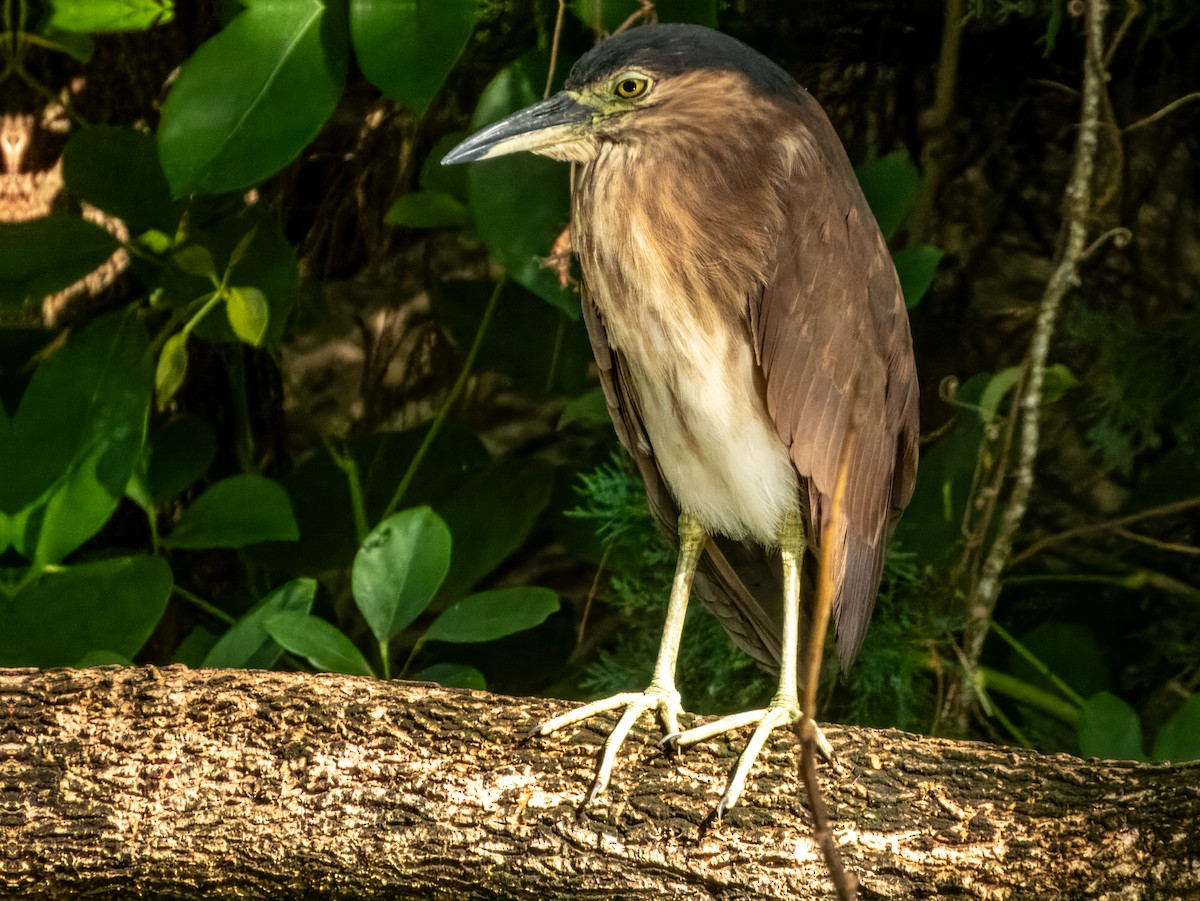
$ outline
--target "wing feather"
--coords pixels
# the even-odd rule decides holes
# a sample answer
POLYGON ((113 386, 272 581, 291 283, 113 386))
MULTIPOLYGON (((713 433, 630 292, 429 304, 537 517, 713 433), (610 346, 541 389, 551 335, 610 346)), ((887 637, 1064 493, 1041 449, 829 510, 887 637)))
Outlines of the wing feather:
POLYGON ((782 440, 789 443, 793 464, 810 488, 811 532, 818 543, 835 540, 839 551, 834 611, 841 664, 848 667, 862 644, 882 572, 888 528, 911 496, 916 470, 917 388, 906 310, 893 263, 835 132, 816 102, 803 93, 795 110, 819 159, 819 165, 795 165, 786 173, 784 223, 772 280, 759 295, 750 320, 756 326, 757 358, 763 373, 768 411, 782 440), (851 429, 854 437, 842 527, 837 535, 825 535, 833 491, 851 429))

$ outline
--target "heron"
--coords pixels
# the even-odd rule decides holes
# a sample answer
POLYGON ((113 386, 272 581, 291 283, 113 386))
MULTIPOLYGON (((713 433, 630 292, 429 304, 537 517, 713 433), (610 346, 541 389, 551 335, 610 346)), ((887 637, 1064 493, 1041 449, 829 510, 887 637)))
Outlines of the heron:
POLYGON ((719 816, 740 800, 749 772, 771 731, 803 717, 796 670, 818 550, 832 542, 833 618, 840 667, 848 668, 862 645, 880 584, 888 535, 913 492, 917 465, 918 389, 906 306, 890 253, 836 132, 817 101, 775 62, 728 35, 697 25, 654 24, 628 30, 597 45, 574 64, 562 91, 478 131, 445 155, 443 164, 465 163, 523 151, 577 164, 569 237, 580 264, 583 315, 616 436, 637 464, 656 525, 679 547, 661 643, 649 687, 596 701, 542 723, 534 732, 544 736, 608 711, 622 711, 600 756, 587 804, 606 790, 621 746, 639 716, 656 713, 670 748, 683 748, 731 730, 755 726, 715 812, 719 816), (768 706, 683 730, 675 672, 686 609, 693 590, 738 646, 779 679, 768 706), (831 518, 835 485, 845 466, 844 510, 831 518))

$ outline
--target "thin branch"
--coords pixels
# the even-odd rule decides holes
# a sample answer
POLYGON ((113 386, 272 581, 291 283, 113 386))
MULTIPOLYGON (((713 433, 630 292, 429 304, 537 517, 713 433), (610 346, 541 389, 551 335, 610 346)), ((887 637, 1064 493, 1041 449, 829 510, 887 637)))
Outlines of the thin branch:
POLYGON ((546 85, 544 91, 544 99, 549 98, 551 91, 556 68, 566 7, 566 0, 559 0, 554 32, 552 39, 546 85))
POLYGON ((1173 542, 1164 541, 1124 529, 1120 528, 1115 530, 1115 534, 1133 542, 1145 544, 1156 549, 1173 553, 1178 553, 1188 555, 1200 555, 1200 547, 1173 542))
POLYGON ((1139 0, 1127 0, 1127 6, 1126 15, 1117 29, 1107 51, 1104 55, 1103 66, 1106 70, 1110 67, 1114 56, 1133 22, 1141 10, 1139 0))
POLYGON ((1175 100, 1153 113, 1125 127, 1122 132, 1127 133, 1147 126, 1172 113, 1186 104, 1200 100, 1200 92, 1193 92, 1175 100))
POLYGON ((1146 519, 1175 514, 1200 506, 1200 496, 1151 508, 1114 519, 1080 526, 1043 538, 1013 556, 1008 563, 1014 567, 1037 555, 1050 546, 1083 535, 1088 535, 1125 527, 1146 519))
POLYGON ((1026 361, 1026 375, 1019 400, 1020 432, 1014 485, 969 601, 968 618, 963 640, 966 668, 947 703, 954 705, 947 718, 957 728, 965 732, 970 706, 968 687, 977 668, 1001 586, 1001 575, 1010 562, 1014 537, 1027 509, 1034 482, 1034 466, 1040 443, 1040 418, 1047 359, 1061 303, 1068 292, 1079 283, 1079 267, 1087 242, 1089 214, 1091 210, 1101 116, 1105 106, 1105 73, 1102 66, 1106 0, 1088 0, 1085 16, 1086 50, 1084 56, 1081 118, 1073 168, 1065 193, 1066 242, 1044 292, 1026 361))
MULTIPOLYGON (((841 544, 830 536, 821 544, 817 595, 808 638, 807 670, 805 675, 804 702, 805 711, 794 727, 801 740, 799 768, 813 818, 813 841, 821 850, 839 901, 852 901, 858 897, 856 876, 845 869, 831 830, 815 767, 814 754, 817 727, 813 717, 826 638, 835 590, 834 571, 834 556, 841 544)), ((852 456, 856 437, 852 426, 847 432, 830 512, 828 531, 831 536, 838 534, 844 521, 844 499, 850 460, 852 456)))
POLYGON ((1092 241, 1083 253, 1081 261, 1087 261, 1105 244, 1111 241, 1119 250, 1128 246, 1132 240, 1132 231, 1124 226, 1118 226, 1107 231, 1092 241))

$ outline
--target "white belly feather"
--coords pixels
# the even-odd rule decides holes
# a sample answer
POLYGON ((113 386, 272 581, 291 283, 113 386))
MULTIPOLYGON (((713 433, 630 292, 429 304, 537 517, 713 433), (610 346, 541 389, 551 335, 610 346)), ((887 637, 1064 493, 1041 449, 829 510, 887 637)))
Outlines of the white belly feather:
MULTIPOLYGON (((797 477, 786 447, 771 424, 756 385, 757 363, 743 333, 713 328, 716 315, 700 321, 690 300, 676 298, 647 258, 638 253, 640 242, 635 239, 626 245, 634 257, 625 259, 643 293, 636 301, 613 304, 601 273, 590 273, 589 284, 606 321, 609 338, 628 363, 639 410, 655 458, 669 488, 681 509, 694 515, 708 532, 775 545, 783 515, 799 508, 797 477)), ((627 236, 640 233, 635 216, 627 236)))

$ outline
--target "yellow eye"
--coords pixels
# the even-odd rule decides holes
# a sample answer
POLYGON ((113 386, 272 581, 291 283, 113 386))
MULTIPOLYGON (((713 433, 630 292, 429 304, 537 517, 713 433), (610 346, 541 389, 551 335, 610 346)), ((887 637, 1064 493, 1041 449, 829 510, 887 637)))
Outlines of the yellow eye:
POLYGON ((619 97, 625 99, 634 99, 644 94, 648 87, 649 83, 647 79, 638 77, 625 77, 618 81, 615 86, 615 94, 619 97))

